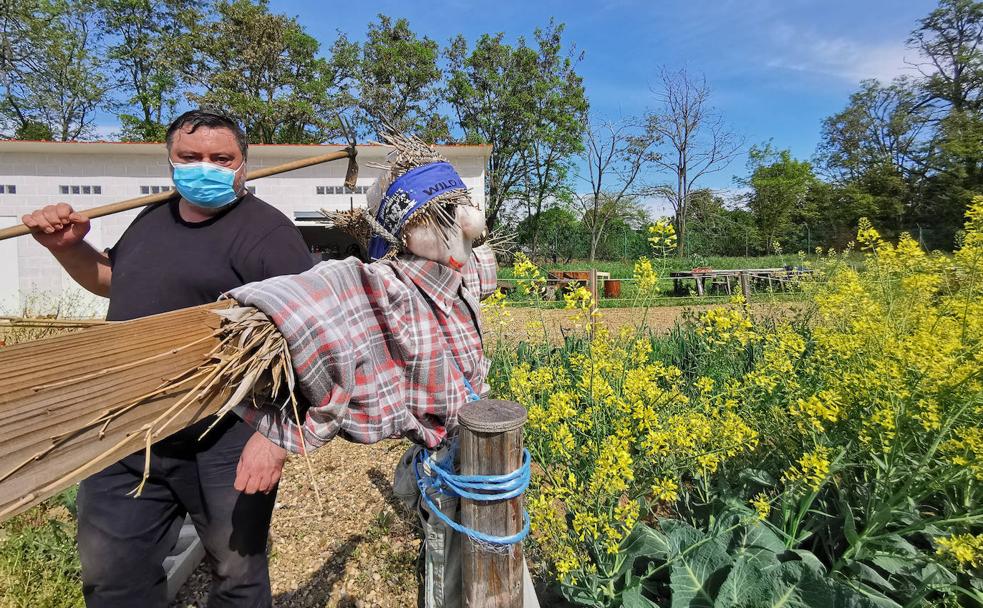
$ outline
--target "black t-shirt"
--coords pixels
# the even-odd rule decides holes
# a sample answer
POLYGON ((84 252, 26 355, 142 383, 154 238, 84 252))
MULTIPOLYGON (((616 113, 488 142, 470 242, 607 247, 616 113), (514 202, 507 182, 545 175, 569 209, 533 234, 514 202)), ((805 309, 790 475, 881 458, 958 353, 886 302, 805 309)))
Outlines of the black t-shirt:
POLYGON ((137 217, 109 253, 112 271, 108 320, 121 321, 213 302, 224 292, 247 283, 281 275, 301 273, 313 267, 313 259, 299 231, 284 214, 251 194, 247 195, 219 214, 203 222, 189 223, 180 218, 177 200, 150 207, 137 217))

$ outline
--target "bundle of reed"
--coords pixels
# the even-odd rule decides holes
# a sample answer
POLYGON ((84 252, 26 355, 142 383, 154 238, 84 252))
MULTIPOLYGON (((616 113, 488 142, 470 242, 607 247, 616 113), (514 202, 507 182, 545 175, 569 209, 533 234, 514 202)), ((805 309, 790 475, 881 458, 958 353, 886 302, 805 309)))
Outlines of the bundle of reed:
POLYGON ((15 328, 23 327, 28 328, 76 329, 91 327, 98 325, 104 325, 106 321, 95 319, 76 319, 33 317, 0 316, 0 328, 10 327, 15 328))
MULTIPOLYGON (((212 414, 225 414, 239 402, 293 395, 293 371, 285 342, 270 320, 256 309, 236 306, 231 300, 125 322, 101 324, 81 332, 0 348, 0 418, 5 421, 0 433, 0 520, 17 514, 128 455, 143 449, 147 452, 144 481, 149 473, 149 445, 212 414)), ((296 402, 287 397, 284 401, 297 417, 296 402)), ((133 490, 138 496, 142 485, 133 490)))

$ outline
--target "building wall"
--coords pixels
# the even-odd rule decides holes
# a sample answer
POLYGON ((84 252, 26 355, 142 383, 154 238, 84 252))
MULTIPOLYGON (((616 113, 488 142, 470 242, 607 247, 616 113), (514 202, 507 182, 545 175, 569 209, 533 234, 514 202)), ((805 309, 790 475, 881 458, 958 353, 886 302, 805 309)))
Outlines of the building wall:
MULTIPOLYGON (((164 146, 157 144, 141 144, 0 142, 0 227, 19 223, 22 215, 49 204, 65 202, 80 210, 143 195, 142 187, 162 189, 172 187, 164 146), (62 186, 68 186, 69 194, 62 194, 62 186), (9 186, 14 186, 15 193, 9 194, 9 186)), ((83 314, 104 309, 105 301, 83 293, 46 250, 29 237, 20 237, 11 241, 0 242, 0 314, 19 314, 22 307, 70 303, 83 314), (11 263, 10 255, 16 255, 16 263, 11 263)), ((365 207, 365 194, 318 194, 318 188, 341 193, 347 162, 341 160, 249 182, 258 197, 275 206, 292 219, 299 213, 365 207)), ((484 160, 487 153, 485 147, 449 147, 441 150, 448 156, 472 191, 473 199, 483 207, 484 160)), ((247 169, 256 169, 326 152, 324 148, 309 146, 251 146, 247 169)), ((100 249, 113 246, 139 211, 135 210, 93 220, 88 242, 100 249)), ((359 147, 359 187, 369 186, 379 173, 367 163, 382 162, 385 148, 377 147, 359 147)))

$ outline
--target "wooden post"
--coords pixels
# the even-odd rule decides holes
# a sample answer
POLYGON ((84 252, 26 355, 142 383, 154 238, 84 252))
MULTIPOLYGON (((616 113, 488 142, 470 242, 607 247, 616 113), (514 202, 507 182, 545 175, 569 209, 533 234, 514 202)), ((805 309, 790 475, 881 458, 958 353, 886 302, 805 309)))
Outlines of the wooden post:
POLYGON ((589 289, 591 294, 592 302, 592 309, 598 305, 598 282, 597 273, 596 269, 591 268, 589 278, 589 289))
POLYGON ((741 271, 738 275, 742 293, 745 301, 745 303, 750 303, 751 297, 751 293, 749 279, 747 272, 741 271))
MULTIPOLYGON (((508 401, 482 400, 473 403, 462 409, 459 418, 461 427, 459 449, 461 475, 500 475, 510 473, 522 467, 523 443, 522 427, 526 420, 526 411, 520 404, 508 401)), ((521 543, 510 546, 499 552, 480 547, 467 538, 462 538, 463 552, 462 574, 463 604, 464 608, 521 608, 523 604, 523 583, 524 563, 521 543)), ((507 500, 484 503, 461 498, 461 516, 463 525, 479 532, 495 536, 509 536, 520 532, 524 526, 523 509, 523 496, 507 500)))
POLYGON ((598 292, 598 285, 597 270, 593 267, 590 271, 589 283, 589 287, 591 294, 590 319, 590 335, 593 339, 595 327, 595 312, 599 305, 598 292))

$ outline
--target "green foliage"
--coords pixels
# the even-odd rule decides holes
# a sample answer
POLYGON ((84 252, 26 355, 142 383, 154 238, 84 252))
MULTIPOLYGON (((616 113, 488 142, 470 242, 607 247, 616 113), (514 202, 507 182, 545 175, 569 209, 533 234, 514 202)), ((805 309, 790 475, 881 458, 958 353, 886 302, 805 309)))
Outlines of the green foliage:
POLYGON ((983 192, 983 45, 983 2, 968 0, 941 0, 938 7, 920 21, 907 41, 922 77, 899 78, 886 85, 871 79, 863 82, 844 110, 824 120, 821 143, 817 151, 819 164, 833 181, 832 188, 813 200, 813 215, 832 221, 818 232, 832 232, 824 244, 842 245, 845 233, 842 226, 863 216, 874 218, 887 234, 896 234, 905 229, 924 234, 921 240, 931 248, 952 249, 965 211, 973 195, 983 192))
POLYGON ((771 253, 779 239, 789 232, 794 214, 802 208, 810 189, 816 181, 810 163, 793 159, 789 150, 775 151, 769 143, 762 147, 752 146, 749 155, 749 167, 752 172, 746 183, 753 189, 749 201, 749 207, 755 218, 758 234, 766 253, 771 253))
POLYGON ((610 579, 588 581, 563 587, 566 598, 576 605, 592 606, 654 607, 753 608, 777 607, 796 608, 883 608, 901 606, 891 601, 876 602, 857 590, 829 577, 826 569, 815 555, 805 550, 789 551, 776 532, 746 509, 735 508, 718 514, 711 529, 698 529, 683 521, 671 519, 661 519, 655 528, 639 523, 621 545, 619 556, 621 564, 610 579), (597 601, 606 594, 610 596, 609 600, 597 601))
POLYGON ((516 235, 518 243, 529 246, 531 253, 533 241, 537 243, 538 254, 554 263, 569 263, 574 257, 585 257, 587 252, 585 245, 586 236, 583 227, 572 212, 560 206, 555 206, 544 210, 536 215, 525 218, 517 224, 516 235), (538 236, 534 237, 534 231, 538 236))
POLYGON ((759 251, 759 238, 754 214, 745 209, 726 207, 723 199, 708 189, 701 189, 691 193, 689 207, 689 218, 686 251, 704 256, 748 256, 759 251))
POLYGON ((417 37, 404 17, 394 20, 384 14, 378 14, 378 21, 369 24, 366 42, 361 45, 350 41, 343 33, 333 46, 332 65, 337 74, 345 76, 353 89, 347 93, 355 106, 356 122, 373 137, 382 132, 388 123, 399 132, 413 133, 430 142, 447 142, 450 138, 449 125, 438 109, 441 100, 440 85, 443 75, 438 63, 440 53, 439 44, 427 37, 417 37))
POLYGON ((17 2, 4 2, 0 33, 0 125, 11 126, 18 138, 39 138, 65 141, 83 139, 92 135, 95 112, 108 102, 108 81, 101 67, 101 31, 95 26, 97 10, 94 0, 25 0, 17 2))
POLYGON ((0 606, 7 608, 25 608, 39 606, 54 608, 77 608, 83 605, 80 575, 80 567, 75 541, 75 487, 47 501, 38 507, 3 524, 0 528, 0 606))
MULTIPOLYGON (((242 123, 251 142, 258 143, 320 143, 331 137, 338 125, 335 121, 336 99, 330 95, 336 85, 327 60, 318 57, 319 43, 293 18, 270 13, 267 0, 223 0, 217 3, 216 19, 188 25, 188 31, 175 46, 184 78, 203 91, 187 93, 189 100, 200 105, 219 108, 238 118, 242 123)), ((186 17, 193 22, 201 17, 192 12, 186 17)))
POLYGON ((864 220, 856 238, 866 257, 859 272, 841 255, 828 256, 805 288, 805 301, 786 317, 757 318, 741 300, 690 315, 667 336, 647 333, 642 310, 636 327, 622 327, 615 337, 603 322, 582 324, 585 334, 567 334, 562 345, 497 343, 490 380, 494 392, 527 407, 526 445, 539 467, 528 497, 533 544, 570 600, 586 606, 661 605, 931 606, 982 600, 983 522, 979 483, 983 478, 983 433, 978 415, 983 408, 983 322, 980 274, 983 270, 983 195, 968 211, 963 248, 950 257, 926 253, 908 236, 892 245, 864 220), (638 538, 638 525, 649 525, 657 533, 638 538))
POLYGON ((487 223, 494 228, 509 201, 520 200, 524 205, 530 242, 535 250, 539 234, 537 217, 544 207, 571 198, 567 183, 571 157, 581 150, 587 102, 582 80, 575 70, 579 58, 564 55, 562 39, 563 27, 551 21, 547 27, 534 31, 535 48, 521 36, 514 46, 504 42, 504 33, 482 35, 471 49, 461 34, 452 40, 446 54, 449 64, 446 100, 455 111, 466 143, 492 144, 485 183, 487 223))
POLYGON ((46 141, 54 139, 54 135, 52 129, 49 125, 33 120, 30 120, 17 126, 13 138, 18 140, 39 141, 46 141))
POLYGON ((203 15, 190 0, 97 0, 100 8, 101 27, 111 35, 112 41, 106 50, 106 57, 110 60, 116 85, 125 96, 119 109, 119 119, 122 125, 123 140, 160 142, 164 140, 169 120, 179 102, 179 71, 175 59, 174 48, 190 27, 196 26, 203 15))

